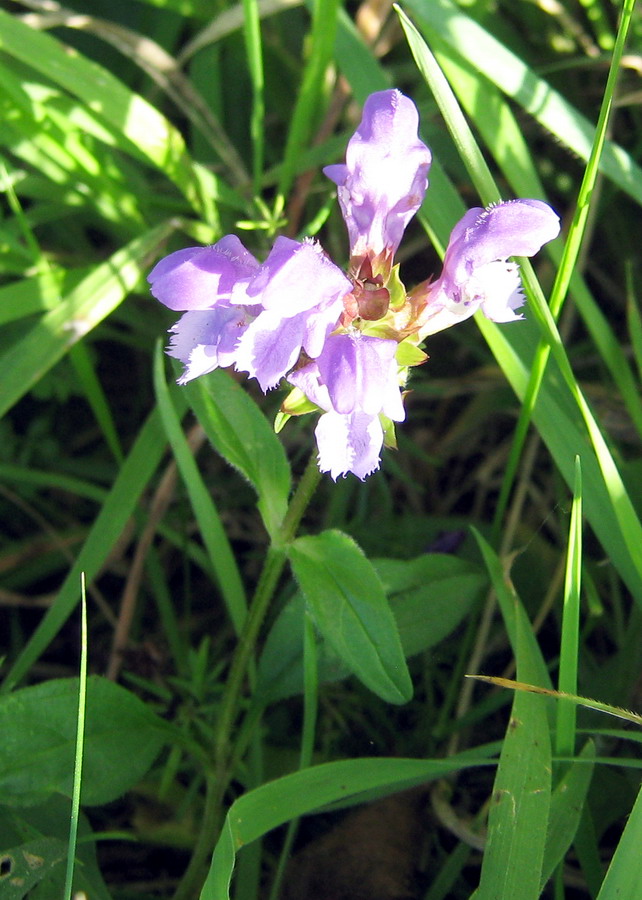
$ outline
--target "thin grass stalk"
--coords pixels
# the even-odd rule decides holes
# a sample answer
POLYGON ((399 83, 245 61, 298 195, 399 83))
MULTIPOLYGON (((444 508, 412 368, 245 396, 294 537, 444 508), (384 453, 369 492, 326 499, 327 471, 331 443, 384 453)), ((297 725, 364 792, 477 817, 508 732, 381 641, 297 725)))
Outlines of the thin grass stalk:
MULTIPOLYGON (((560 691, 570 694, 576 694, 579 650, 579 623, 582 556, 582 474, 580 457, 575 458, 575 481, 570 523, 566 572, 565 577, 558 687, 560 691)), ((557 705, 557 723, 555 741, 556 753, 561 756, 572 756, 575 750, 576 728, 576 708, 575 704, 561 703, 557 705)))
POLYGON ((252 108, 250 120, 250 132, 252 147, 252 173, 253 189, 255 196, 260 193, 264 161, 264 120, 265 116, 263 55, 261 34, 260 13, 257 0, 242 0, 243 12, 243 30, 249 71, 252 87, 252 108))
POLYGON ((81 789, 85 723, 86 712, 87 648, 88 644, 86 590, 84 572, 81 576, 81 653, 79 673, 79 691, 73 787, 70 818, 69 841, 67 853, 65 883, 63 893, 64 900, 71 900, 74 867, 77 839, 81 789))
POLYGON ((312 26, 309 34, 310 54, 304 69, 300 91, 298 95, 289 131, 277 191, 281 198, 285 198, 288 194, 295 178, 299 157, 309 140, 314 120, 322 104, 326 71, 333 58, 338 15, 340 8, 340 0, 312 0, 312 26))

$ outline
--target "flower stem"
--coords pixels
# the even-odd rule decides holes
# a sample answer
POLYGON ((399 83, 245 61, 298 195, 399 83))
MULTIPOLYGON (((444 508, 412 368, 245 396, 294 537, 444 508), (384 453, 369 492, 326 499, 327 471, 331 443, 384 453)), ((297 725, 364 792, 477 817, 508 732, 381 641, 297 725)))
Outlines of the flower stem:
POLYGON ((238 712, 239 703, 245 679, 262 625, 287 559, 287 546, 293 539, 302 517, 320 480, 320 474, 313 454, 291 500, 276 537, 268 551, 260 577, 240 634, 227 678, 215 735, 212 763, 213 771, 207 776, 205 806, 201 827, 191 860, 174 895, 174 900, 194 900, 206 874, 205 868, 220 829, 223 811, 222 806, 226 790, 233 775, 230 766, 231 753, 230 740, 238 712))

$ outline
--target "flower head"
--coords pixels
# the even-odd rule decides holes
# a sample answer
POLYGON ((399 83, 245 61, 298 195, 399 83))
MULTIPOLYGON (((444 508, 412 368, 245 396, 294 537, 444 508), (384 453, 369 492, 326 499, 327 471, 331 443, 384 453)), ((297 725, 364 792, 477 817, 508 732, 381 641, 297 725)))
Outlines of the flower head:
MULTIPOLYGON (((338 198, 349 235, 352 260, 367 258, 380 261, 389 273, 390 262, 399 245, 405 228, 421 204, 428 184, 427 175, 431 160, 430 151, 418 137, 418 114, 414 103, 397 90, 387 90, 370 95, 364 105, 362 121, 348 144, 345 163, 325 167, 323 171, 338 187, 338 198)), ((379 267, 373 265, 375 275, 379 267)))
POLYGON ((325 173, 335 184, 350 240, 349 276, 336 266, 316 242, 278 237, 263 264, 258 262, 234 234, 225 236, 212 246, 183 249, 158 262, 148 277, 153 295, 170 309, 185 313, 172 328, 168 353, 184 363, 180 384, 220 367, 233 365, 256 379, 266 392, 286 377, 295 388, 281 409, 286 417, 316 409, 322 412, 316 428, 319 468, 335 479, 350 472, 363 479, 379 467, 382 444, 394 445, 394 423, 406 418, 401 393, 409 366, 421 364, 427 357, 416 344, 428 335, 468 318, 480 308, 493 321, 506 322, 522 317, 514 312, 524 303, 517 265, 507 261, 510 256, 530 256, 559 233, 559 219, 549 206, 537 200, 517 200, 469 211, 452 231, 441 275, 435 282, 428 278, 407 295, 392 262, 405 228, 421 204, 427 187, 431 153, 417 136, 418 114, 413 102, 395 89, 372 94, 365 103, 361 123, 348 144, 345 163, 326 167, 325 173))
POLYGON ((335 327, 343 309, 342 297, 351 291, 352 283, 329 259, 317 244, 279 237, 261 266, 234 235, 228 235, 212 246, 178 251, 161 260, 148 276, 154 296, 173 310, 189 310, 170 330, 173 334, 168 352, 183 362, 185 367, 178 383, 184 383, 219 367, 231 365, 256 377, 264 391, 274 387, 295 364, 302 350, 311 358, 318 356, 330 331, 335 327))

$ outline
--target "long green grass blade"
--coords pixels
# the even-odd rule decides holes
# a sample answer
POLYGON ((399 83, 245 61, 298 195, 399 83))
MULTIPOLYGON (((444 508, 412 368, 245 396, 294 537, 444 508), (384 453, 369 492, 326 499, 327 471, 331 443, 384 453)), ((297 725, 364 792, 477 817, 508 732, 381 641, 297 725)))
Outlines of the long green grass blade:
POLYGON ((358 802, 366 797, 367 792, 377 791, 380 796, 410 787, 469 767, 488 764, 487 760, 466 753, 443 760, 385 759, 379 758, 355 759, 318 765, 268 783, 238 798, 229 809, 223 830, 216 847, 211 867, 201 894, 201 900, 229 900, 229 890, 237 853, 242 847, 296 816, 302 816, 338 801, 358 802))
POLYGON ((110 124, 117 127, 130 143, 131 152, 146 159, 166 174, 181 190, 197 211, 203 208, 200 185, 180 132, 153 107, 139 95, 134 93, 106 69, 77 53, 71 53, 49 34, 36 31, 5 11, 0 10, 0 48, 10 55, 30 66, 83 101, 110 124))
MULTIPOLYGON (((407 0, 405 6, 411 10, 422 32, 428 39, 446 42, 504 93, 530 114, 559 141, 584 161, 588 160, 594 140, 595 130, 588 120, 566 101, 524 62, 481 25, 468 16, 450 0, 437 0, 428 4, 421 0, 407 0)), ((642 202, 642 170, 625 150, 607 141, 600 164, 600 170, 622 190, 638 202, 642 202)))
POLYGON ((599 893, 597 900, 638 900, 642 881, 642 855, 639 850, 642 843, 642 789, 638 796, 614 855, 599 893))
MULTIPOLYGON (((558 686, 560 691, 574 695, 577 691, 578 660, 580 651, 579 634, 581 573, 582 569, 582 477, 581 462, 578 456, 575 461, 575 480, 571 513, 564 591, 558 686)), ((575 749, 576 707, 571 704, 559 704, 557 711, 557 723, 555 743, 557 755, 572 755, 575 749)))
MULTIPOLYGON (((545 340, 551 346, 553 355, 574 401, 582 416, 594 450, 608 496, 608 509, 615 514, 621 541, 625 544, 626 570, 635 572, 637 598, 642 604, 642 556, 638 553, 642 542, 642 528, 607 444, 575 378, 554 320, 535 279, 528 261, 524 259, 522 266, 524 282, 528 289, 531 305, 545 340)), ((525 332, 525 328, 500 329, 478 313, 476 320, 505 374, 514 383, 511 370, 515 352, 507 350, 508 340, 513 346, 525 332), (504 343, 503 349, 499 349, 500 341, 504 343), (503 336, 510 333, 509 339, 503 336)), ((433 73, 433 66, 429 62, 431 55, 411 25, 406 27, 412 36, 413 47, 436 89, 438 99, 458 126, 469 131, 468 125, 452 109, 458 105, 453 95, 433 73)), ((474 148, 473 136, 462 145, 467 154, 464 161, 472 175, 479 177, 478 153, 474 148)), ((552 419, 543 415, 538 426, 549 446, 553 437, 551 431, 552 419), (550 434, 548 439, 542 430, 544 426, 550 434)), ((568 461, 557 457, 556 461, 562 470, 568 471, 568 461)), ((483 191, 487 181, 484 177, 477 188, 483 191)), ((524 398, 528 380, 525 389, 517 392, 520 399, 524 398)), ((563 429, 565 436, 571 433, 573 425, 569 424, 569 430, 563 429)), ((555 428, 560 429, 560 420, 555 419, 555 428)), ((439 237, 445 245, 445 235, 438 233, 439 237)), ((437 200, 433 191, 432 203, 437 200)), ((592 518, 593 527, 599 527, 592 518)))
POLYGON ((154 382, 160 413, 166 433, 191 501, 212 568, 217 580, 235 630, 239 633, 246 614, 247 606, 244 589, 236 562, 217 510, 200 474, 183 432, 165 380, 162 351, 157 343, 154 365, 154 382))
POLYGON ((302 150, 310 140, 315 122, 318 118, 319 109, 323 108, 325 77, 325 73, 333 55, 338 13, 340 6, 339 0, 314 0, 312 15, 312 28, 309 36, 310 50, 289 131, 284 158, 279 180, 278 193, 284 197, 289 193, 297 167, 297 159, 302 150))
POLYGON ((265 115, 263 54, 260 21, 260 13, 258 0, 242 0, 244 14, 243 21, 243 30, 248 62, 248 67, 252 85, 252 110, 250 122, 250 132, 253 156, 253 163, 252 170, 254 194, 259 195, 261 183, 265 148, 264 143, 264 119, 265 115))
MULTIPOLYGON (((545 706, 538 697, 517 692, 503 746, 489 811, 488 838, 482 864, 480 884, 474 900, 537 900, 540 892, 551 798, 551 751, 548 718, 545 706)), ((538 654, 533 654, 531 626, 518 616, 516 627, 517 671, 536 673, 540 665, 538 654)))
POLYGON ((79 672, 79 682, 78 711, 73 790, 71 808, 69 841, 64 892, 63 896, 64 900, 71 900, 74 867, 78 830, 78 823, 82 778, 82 770, 86 705, 88 640, 87 623, 87 608, 84 573, 81 577, 81 654, 79 672))
POLYGON ((546 883, 563 859, 577 832, 594 769, 595 749, 593 742, 589 741, 582 750, 578 760, 572 762, 568 770, 556 786, 552 795, 540 887, 540 891, 544 890, 546 883))
POLYGON ((65 299, 45 314, 25 335, 1 355, 0 362, 4 375, 0 385, 0 416, 4 415, 72 346, 84 337, 118 306, 139 283, 146 272, 149 255, 174 229, 173 223, 165 223, 149 231, 112 255, 106 262, 95 267, 65 299))

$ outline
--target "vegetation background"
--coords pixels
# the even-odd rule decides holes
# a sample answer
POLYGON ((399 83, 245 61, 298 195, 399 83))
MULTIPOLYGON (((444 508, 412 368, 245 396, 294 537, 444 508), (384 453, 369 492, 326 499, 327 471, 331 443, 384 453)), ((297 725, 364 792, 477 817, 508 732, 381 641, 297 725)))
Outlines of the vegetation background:
POLYGON ((225 0, 22 0, 0 8, 0 487, 3 665, 0 707, 0 898, 42 900, 84 892, 89 900, 148 898, 351 898, 355 900, 575 897, 640 900, 642 809, 637 801, 640 732, 581 704, 466 681, 465 673, 486 673, 639 710, 642 643, 642 318, 640 307, 642 17, 629 0, 408 0, 400 13, 384 2, 225 0), (276 234, 316 235, 340 265, 349 251, 337 203, 320 166, 340 160, 368 93, 391 86, 402 88, 419 106, 423 137, 435 155, 426 202, 401 247, 402 278, 409 286, 436 271, 450 230, 465 208, 513 196, 547 198, 563 219, 563 236, 534 261, 523 268, 529 295, 525 322, 508 326, 473 320, 428 340, 429 362, 414 372, 396 452, 385 452, 382 471, 369 478, 311 483, 312 419, 292 419, 276 438, 271 426, 284 394, 261 395, 240 376, 218 372, 182 389, 159 351, 173 317, 149 296, 144 276, 165 253, 235 232, 262 259, 276 234), (82 629, 81 572, 87 581, 86 629, 82 629))

